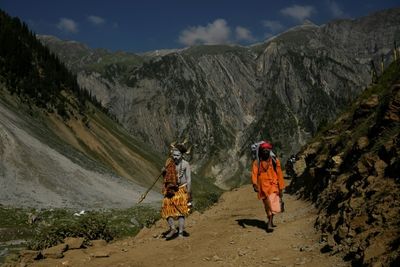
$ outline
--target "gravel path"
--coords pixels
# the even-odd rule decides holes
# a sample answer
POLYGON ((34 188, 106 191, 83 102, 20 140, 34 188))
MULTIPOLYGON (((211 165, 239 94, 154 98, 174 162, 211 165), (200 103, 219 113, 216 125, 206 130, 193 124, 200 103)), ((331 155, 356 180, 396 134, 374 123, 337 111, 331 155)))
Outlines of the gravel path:
POLYGON ((236 190, 225 193, 219 202, 203 214, 193 213, 187 220, 187 230, 191 235, 186 238, 167 241, 161 238, 161 233, 166 230, 167 226, 165 222, 161 221, 149 229, 144 229, 134 238, 119 240, 102 247, 92 247, 85 249, 66 251, 63 258, 58 260, 50 259, 35 262, 34 266, 178 266, 308 266, 350 266, 349 263, 344 262, 338 257, 320 253, 320 249, 324 245, 319 243, 319 235, 313 227, 316 216, 316 211, 311 204, 297 199, 293 196, 285 195, 286 211, 276 217, 277 228, 271 233, 265 233, 265 217, 261 201, 257 200, 251 186, 244 186, 236 190))

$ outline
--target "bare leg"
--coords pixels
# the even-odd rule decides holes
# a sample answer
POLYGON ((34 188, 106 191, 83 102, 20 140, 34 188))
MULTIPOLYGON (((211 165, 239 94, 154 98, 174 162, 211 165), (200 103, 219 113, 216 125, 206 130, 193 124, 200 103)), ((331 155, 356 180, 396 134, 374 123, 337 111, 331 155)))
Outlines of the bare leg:
POLYGON ((263 199, 264 208, 268 218, 267 225, 267 232, 271 232, 273 231, 272 226, 273 228, 273 215, 271 211, 270 204, 268 198, 264 198, 266 199, 263 199))
POLYGON ((184 228, 185 218, 182 216, 180 216, 178 220, 179 224, 179 234, 183 234, 184 228))
POLYGON ((172 217, 168 217, 167 220, 167 221, 169 225, 170 229, 169 233, 165 236, 166 240, 170 240, 177 232, 176 227, 175 229, 174 219, 172 217))
POLYGON ((168 224, 170 228, 170 230, 175 229, 174 219, 172 217, 168 217, 167 220, 168 224))
POLYGON ((276 226, 273 221, 274 215, 272 215, 271 218, 271 225, 272 227, 276 227, 276 226))

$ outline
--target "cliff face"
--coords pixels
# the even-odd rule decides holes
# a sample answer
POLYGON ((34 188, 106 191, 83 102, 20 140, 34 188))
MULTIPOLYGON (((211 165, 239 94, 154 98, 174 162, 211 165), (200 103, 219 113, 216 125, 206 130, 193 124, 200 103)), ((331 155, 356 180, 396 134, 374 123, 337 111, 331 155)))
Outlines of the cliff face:
POLYGON ((74 61, 57 48, 69 45, 59 40, 48 41, 48 37, 42 40, 70 66, 77 72, 80 84, 95 94, 130 132, 152 145, 159 151, 165 150, 167 144, 178 138, 188 137, 194 145, 194 166, 196 171, 207 176, 216 177, 218 185, 227 186, 240 182, 239 175, 248 162, 246 151, 251 140, 270 138, 284 158, 301 147, 320 126, 333 119, 338 112, 355 98, 371 80, 370 60, 390 53, 394 41, 400 34, 400 9, 393 9, 355 20, 342 20, 319 26, 309 24, 296 27, 261 44, 248 47, 226 46, 198 46, 157 56, 153 54, 139 57, 118 55, 107 52, 97 57, 96 61, 90 61, 88 54, 81 57, 79 68, 75 68, 74 61))
POLYGON ((383 266, 394 266, 399 262, 400 220, 400 118, 400 65, 397 61, 391 65, 377 83, 371 86, 362 94, 348 111, 340 115, 336 121, 330 125, 300 151, 295 167, 296 176, 291 184, 291 189, 298 192, 302 197, 310 199, 321 209, 315 225, 323 232, 322 240, 326 242, 325 252, 341 253, 355 264, 372 265, 379 263, 383 266))

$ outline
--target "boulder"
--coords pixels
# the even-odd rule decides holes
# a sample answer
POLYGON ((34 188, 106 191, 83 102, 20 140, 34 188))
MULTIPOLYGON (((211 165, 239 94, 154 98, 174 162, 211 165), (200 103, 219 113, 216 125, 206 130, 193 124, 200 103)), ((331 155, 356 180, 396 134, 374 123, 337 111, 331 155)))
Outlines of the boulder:
POLYGON ((387 168, 387 164, 385 162, 381 160, 377 160, 374 165, 374 168, 376 172, 377 176, 378 177, 380 178, 384 177, 386 166, 387 168))
POLYGON ((62 258, 63 256, 63 251, 64 253, 67 249, 69 247, 65 244, 61 244, 43 250, 41 253, 42 254, 44 258, 51 258, 55 259, 62 258))
POLYGON ((369 262, 370 261, 374 258, 379 256, 383 254, 387 251, 387 247, 381 242, 371 242, 370 246, 367 247, 364 252, 364 258, 365 262, 369 262))
POLYGON ((307 166, 304 157, 302 157, 298 159, 294 164, 294 171, 296 175, 296 177, 300 177, 304 172, 307 166))
MULTIPOLYGON (((389 104, 386 112, 383 119, 389 122, 400 122, 400 90, 398 89, 397 88, 397 93, 389 104)), ((396 87, 399 88, 399 86, 396 87)))
POLYGON ((91 242, 91 246, 96 247, 103 247, 107 245, 107 242, 104 240, 100 239, 98 240, 92 240, 91 242))
POLYGON ((334 164, 335 168, 339 168, 342 163, 343 163, 343 158, 342 160, 343 153, 341 153, 332 157, 332 160, 334 164))
POLYGON ((379 104, 379 96, 375 94, 372 94, 368 99, 361 102, 361 108, 365 109, 369 109, 377 107, 379 104))
POLYGON ((34 260, 39 259, 41 254, 40 251, 28 250, 21 250, 20 253, 21 263, 32 263, 34 260))
POLYGON ((68 245, 68 249, 79 249, 83 246, 84 240, 84 238, 78 238, 68 237, 64 239, 64 244, 68 245))
POLYGON ((362 137, 361 137, 357 140, 356 147, 358 150, 362 150, 366 148, 369 144, 369 140, 368 137, 364 136, 362 137))
POLYGON ((315 155, 318 151, 321 145, 321 142, 314 142, 307 146, 305 150, 304 150, 302 154, 306 156, 308 156, 315 155))

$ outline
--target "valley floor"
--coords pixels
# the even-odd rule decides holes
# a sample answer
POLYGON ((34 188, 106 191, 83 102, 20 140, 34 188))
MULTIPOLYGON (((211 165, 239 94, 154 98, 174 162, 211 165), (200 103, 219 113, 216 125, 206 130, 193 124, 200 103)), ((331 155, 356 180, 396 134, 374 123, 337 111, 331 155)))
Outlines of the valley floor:
POLYGON ((136 237, 116 241, 102 247, 92 247, 85 249, 66 251, 62 259, 48 259, 35 262, 32 266, 156 266, 297 266, 351 266, 348 262, 342 261, 338 255, 321 254, 320 250, 323 245, 319 241, 320 234, 312 227, 316 217, 316 211, 312 204, 298 199, 294 196, 285 195, 285 205, 286 211, 276 216, 277 227, 273 233, 265 233, 265 216, 261 202, 257 198, 250 185, 223 194, 219 202, 208 210, 204 214, 194 213, 187 219, 187 230, 191 235, 186 238, 166 241, 159 236, 167 229, 167 225, 164 221, 160 221, 150 229, 143 229, 136 237))

